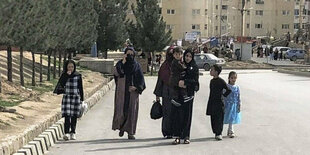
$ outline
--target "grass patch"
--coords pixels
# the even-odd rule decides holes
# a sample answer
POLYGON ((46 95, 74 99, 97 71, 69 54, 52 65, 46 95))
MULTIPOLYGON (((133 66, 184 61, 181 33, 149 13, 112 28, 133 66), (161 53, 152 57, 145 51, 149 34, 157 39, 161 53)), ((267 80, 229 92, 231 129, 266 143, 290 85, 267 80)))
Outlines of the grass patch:
POLYGON ((156 71, 157 72, 153 71, 153 75, 151 75, 151 72, 148 72, 143 75, 145 76, 158 76, 158 72, 156 71))
POLYGON ((7 107, 11 107, 16 106, 20 103, 22 102, 20 101, 5 101, 0 99, 0 106, 7 107))
POLYGON ((51 81, 44 81, 43 83, 39 84, 38 84, 35 86, 31 86, 31 83, 27 83, 26 85, 28 89, 29 88, 37 92, 39 92, 39 94, 44 94, 42 93, 53 91, 58 81, 58 79, 51 79, 51 81))
POLYGON ((0 124, 4 124, 6 126, 10 126, 10 124, 1 120, 0 119, 0 124))

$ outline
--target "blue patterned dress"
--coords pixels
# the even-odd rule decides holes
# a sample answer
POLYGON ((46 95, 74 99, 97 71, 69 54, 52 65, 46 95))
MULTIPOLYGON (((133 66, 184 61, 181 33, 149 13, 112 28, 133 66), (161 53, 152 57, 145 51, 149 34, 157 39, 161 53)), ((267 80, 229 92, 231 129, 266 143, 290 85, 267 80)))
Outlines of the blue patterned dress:
POLYGON ((231 93, 226 97, 224 99, 224 108, 225 106, 224 113, 224 124, 239 124, 241 119, 241 115, 240 111, 238 114, 238 105, 241 103, 240 98, 240 91, 239 86, 235 85, 226 84, 231 89, 231 93))

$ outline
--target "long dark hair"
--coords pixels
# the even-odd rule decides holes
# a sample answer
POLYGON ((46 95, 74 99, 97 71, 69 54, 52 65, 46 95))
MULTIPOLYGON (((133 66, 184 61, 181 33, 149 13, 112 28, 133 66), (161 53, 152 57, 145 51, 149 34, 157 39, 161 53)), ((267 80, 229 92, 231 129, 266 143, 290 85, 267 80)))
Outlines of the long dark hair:
POLYGON ((230 82, 230 77, 234 75, 238 76, 237 75, 237 74, 235 71, 231 71, 229 74, 228 80, 228 84, 232 84, 230 82))

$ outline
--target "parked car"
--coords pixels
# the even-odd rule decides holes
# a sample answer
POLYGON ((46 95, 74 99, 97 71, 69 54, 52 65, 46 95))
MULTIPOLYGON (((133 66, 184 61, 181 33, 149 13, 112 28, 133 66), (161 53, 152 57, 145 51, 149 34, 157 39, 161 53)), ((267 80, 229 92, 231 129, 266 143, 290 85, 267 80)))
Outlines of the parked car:
POLYGON ((290 59, 292 61, 296 61, 298 59, 303 59, 306 53, 306 51, 301 49, 290 49, 292 50, 288 50, 286 53, 286 58, 290 59))
POLYGON ((194 59, 196 62, 198 66, 198 68, 203 69, 206 71, 209 71, 211 67, 212 66, 216 64, 221 66, 225 64, 225 60, 223 58, 219 58, 212 54, 208 53, 203 53, 201 54, 195 54, 194 59))
POLYGON ((288 47, 284 47, 276 46, 278 47, 274 47, 273 50, 274 51, 277 49, 279 53, 282 51, 283 55, 284 58, 288 58, 286 56, 286 52, 292 48, 288 47))

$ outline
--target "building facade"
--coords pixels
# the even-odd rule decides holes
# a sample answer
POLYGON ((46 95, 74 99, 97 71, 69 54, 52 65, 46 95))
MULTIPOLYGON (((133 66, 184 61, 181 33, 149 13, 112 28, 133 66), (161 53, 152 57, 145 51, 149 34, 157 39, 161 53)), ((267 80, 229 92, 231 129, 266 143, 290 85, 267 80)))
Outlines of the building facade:
POLYGON ((202 38, 207 38, 215 36, 219 37, 222 36, 247 36, 251 37, 264 36, 271 36, 279 38, 283 36, 289 32, 293 35, 296 19, 295 12, 296 4, 295 0, 158 0, 158 3, 161 8, 161 13, 167 25, 166 29, 172 29, 172 36, 174 40, 180 39, 184 39, 187 33, 193 33, 197 34, 202 38), (242 1, 244 1, 245 5, 243 11, 243 18, 241 15, 242 1))

